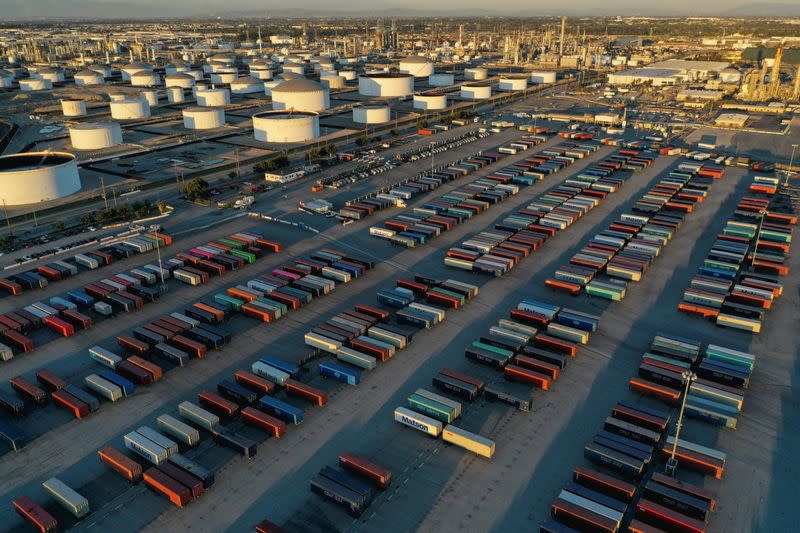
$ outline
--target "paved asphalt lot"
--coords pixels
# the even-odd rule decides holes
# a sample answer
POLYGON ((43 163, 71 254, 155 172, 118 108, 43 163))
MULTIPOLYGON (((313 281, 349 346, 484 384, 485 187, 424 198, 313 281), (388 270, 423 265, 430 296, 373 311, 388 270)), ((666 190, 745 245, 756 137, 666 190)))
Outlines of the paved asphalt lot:
MULTIPOLYGON (((729 459, 724 480, 701 479, 681 470, 681 477, 718 491, 718 509, 710 521, 710 531, 790 531, 795 523, 786 510, 793 494, 793 454, 800 429, 797 390, 797 287, 793 276, 786 280, 786 291, 758 336, 722 329, 675 311, 682 293, 749 182, 747 172, 730 168, 643 278, 621 303, 557 294, 542 286, 544 281, 594 234, 630 208, 637 197, 679 159, 661 156, 651 168, 633 175, 621 190, 525 260, 506 277, 494 279, 446 268, 441 261, 448 247, 481 230, 612 151, 606 148, 533 186, 418 249, 399 249, 368 235, 367 228, 399 212, 389 209, 363 222, 342 227, 331 220, 297 213, 293 208, 305 187, 259 210, 310 223, 324 232, 317 236, 289 227, 242 217, 177 240, 171 253, 243 229, 255 229, 286 245, 285 251, 199 287, 171 285, 168 295, 128 318, 102 321, 89 332, 48 342, 32 353, 0 365, 0 381, 46 366, 73 380, 99 369, 84 352, 93 343, 111 347, 115 335, 324 246, 344 248, 379 258, 378 268, 270 326, 237 316, 224 326, 235 334, 233 343, 184 369, 170 370, 163 380, 114 405, 106 405, 82 422, 51 406, 34 412, 21 425, 35 438, 21 453, 0 456, 0 522, 22 532, 21 521, 6 502, 23 492, 44 503, 50 501, 39 484, 55 474, 89 498, 94 512, 78 524, 51 503, 46 506, 72 531, 245 531, 266 517, 294 531, 534 531, 576 464, 583 464, 582 449, 617 400, 637 398, 626 386, 655 331, 666 331, 753 352, 759 358, 738 430, 721 430, 690 420, 681 436, 728 452, 729 459), (140 485, 131 487, 97 461, 95 450, 109 443, 122 449, 122 435, 162 414, 266 353, 297 360, 308 354, 302 334, 334 314, 358 303, 375 304, 374 292, 416 272, 481 284, 479 296, 433 329, 421 332, 410 346, 367 375, 358 387, 339 387, 309 371, 302 379, 331 393, 326 407, 307 407, 305 421, 278 441, 246 428, 241 431, 259 441, 259 454, 248 462, 207 439, 189 455, 217 471, 217 484, 182 511, 140 485), (462 348, 503 316, 525 296, 602 314, 601 327, 548 393, 535 390, 530 414, 479 401, 466 407, 460 426, 495 439, 498 448, 493 460, 485 460, 394 423, 390 412, 418 387, 428 386, 435 371, 444 366, 467 371, 495 382, 500 374, 465 360, 462 348), (308 491, 308 479, 345 449, 371 457, 394 471, 394 484, 357 520, 308 491)), ((105 275, 85 274, 57 285, 52 295, 105 275)), ((491 147, 520 133, 508 131, 491 137, 491 147)), ((121 261, 119 271, 155 259, 121 261)), ((501 160, 498 167, 507 165, 520 155, 501 160)), ((452 188, 474 178, 476 174, 446 187, 452 188)))

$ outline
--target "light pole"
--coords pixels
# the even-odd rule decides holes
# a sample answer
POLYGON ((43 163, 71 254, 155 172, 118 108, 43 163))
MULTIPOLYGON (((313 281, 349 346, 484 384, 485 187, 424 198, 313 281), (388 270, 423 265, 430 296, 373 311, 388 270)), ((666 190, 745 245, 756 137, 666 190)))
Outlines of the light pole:
POLYGON ((793 163, 795 152, 799 145, 797 144, 792 144, 792 151, 791 153, 789 167, 786 172, 785 175, 784 187, 787 187, 789 184, 789 177, 790 173, 793 173, 792 169, 793 167, 793 163))
POLYGON ((697 375, 689 370, 685 370, 682 374, 682 379, 685 384, 685 388, 677 423, 676 432, 673 444, 671 455, 666 465, 665 472, 669 475, 674 476, 676 471, 678 462, 676 458, 676 453, 684 412, 685 405, 691 383, 697 379, 697 375))
POLYGON ((429 175, 433 176, 434 172, 434 147, 436 143, 432 141, 430 142, 431 158, 431 174, 429 175))
POLYGON ((759 246, 760 242, 760 234, 764 219, 766 214, 766 210, 760 210, 760 216, 759 223, 757 229, 755 246, 751 260, 751 268, 754 266, 755 256, 759 246))

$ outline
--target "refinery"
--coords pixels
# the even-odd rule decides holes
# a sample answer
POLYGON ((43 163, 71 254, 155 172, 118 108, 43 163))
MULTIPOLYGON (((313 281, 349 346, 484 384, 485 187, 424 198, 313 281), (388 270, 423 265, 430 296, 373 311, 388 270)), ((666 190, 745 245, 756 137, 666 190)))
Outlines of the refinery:
POLYGON ((790 6, 738 7, 731 16, 683 16, 578 13, 511 6, 521 14, 446 4, 427 10, 371 7, 358 14, 285 8, 270 13, 220 6, 205 14, 183 2, 164 7, 163 19, 128 16, 126 9, 156 10, 150 3, 136 0, 115 7, 21 6, 0 13, 0 531, 381 532, 777 532, 797 529, 788 506, 795 494, 791 455, 799 438, 797 258, 790 252, 800 204, 800 11, 790 6))

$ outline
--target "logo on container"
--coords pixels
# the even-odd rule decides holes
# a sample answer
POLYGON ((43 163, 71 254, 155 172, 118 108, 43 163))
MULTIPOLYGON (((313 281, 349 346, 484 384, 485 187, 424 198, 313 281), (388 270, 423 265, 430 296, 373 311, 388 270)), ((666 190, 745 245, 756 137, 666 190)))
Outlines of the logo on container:
POLYGON ((426 425, 414 419, 408 417, 404 415, 401 415, 401 421, 405 424, 410 426, 421 430, 427 432, 429 431, 429 427, 426 425))

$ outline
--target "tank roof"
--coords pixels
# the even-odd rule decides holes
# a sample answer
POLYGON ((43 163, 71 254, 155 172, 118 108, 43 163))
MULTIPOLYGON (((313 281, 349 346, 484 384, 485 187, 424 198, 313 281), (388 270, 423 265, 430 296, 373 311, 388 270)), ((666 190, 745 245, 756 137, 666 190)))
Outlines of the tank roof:
POLYGON ((324 87, 320 83, 306 78, 294 79, 285 81, 272 88, 272 92, 314 92, 323 91, 324 87))

